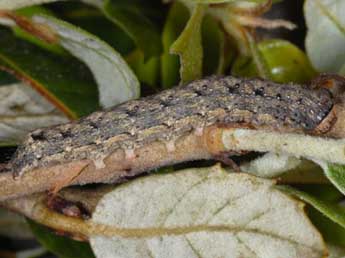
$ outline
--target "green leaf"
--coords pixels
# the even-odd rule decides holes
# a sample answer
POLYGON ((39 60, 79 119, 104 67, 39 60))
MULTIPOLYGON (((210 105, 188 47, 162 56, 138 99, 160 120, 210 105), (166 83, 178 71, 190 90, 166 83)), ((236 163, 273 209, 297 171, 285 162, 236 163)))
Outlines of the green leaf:
POLYGON ((181 79, 183 83, 185 83, 202 77, 203 48, 202 45, 202 32, 201 34, 202 23, 206 6, 199 4, 201 5, 196 5, 190 18, 185 28, 182 33, 179 37, 173 44, 170 49, 171 53, 179 55, 181 64, 180 73, 181 79))
POLYGON ((68 258, 93 258, 95 257, 88 243, 76 241, 65 237, 59 236, 53 233, 47 228, 30 220, 27 220, 32 231, 38 241, 48 250, 57 255, 61 257, 68 258))
MULTIPOLYGON (((302 83, 308 81, 313 78, 316 74, 305 54, 293 44, 284 40, 275 39, 273 40, 266 40, 259 43, 258 48, 268 66, 271 78, 275 81, 283 83, 293 81, 302 83)), ((252 60, 247 57, 239 57, 234 63, 232 71, 234 75, 241 76, 247 76, 254 77, 258 75, 258 73, 252 60)))
MULTIPOLYGON (((17 26, 13 26, 12 29, 15 35, 18 37, 26 40, 43 48, 56 53, 59 54, 66 54, 66 53, 62 47, 55 43, 48 43, 34 36, 22 29, 17 26)), ((34 15, 39 14, 43 14, 52 15, 54 14, 47 9, 41 6, 30 6, 32 7, 28 7, 16 10, 16 14, 30 18, 34 15)))
POLYGON ((345 167, 344 165, 334 164, 327 164, 323 163, 325 164, 321 164, 322 167, 326 176, 337 188, 337 189, 345 195, 345 167))
POLYGON ((306 50, 311 61, 315 68, 321 72, 332 72, 337 74, 345 64, 345 18, 343 10, 345 9, 345 1, 341 0, 307 0, 305 2, 304 11, 308 30, 306 40, 306 50))
POLYGON ((202 43, 204 56, 203 61, 203 74, 206 75, 219 74, 223 74, 225 69, 226 64, 226 60, 228 57, 225 52, 225 37, 224 33, 220 28, 219 24, 210 16, 205 16, 202 26, 202 43))
POLYGON ((297 188, 302 191, 306 192, 314 197, 323 201, 335 203, 336 202, 340 202, 343 198, 343 194, 336 188, 332 185, 321 184, 313 184, 311 185, 298 185, 297 188))
POLYGON ((99 103, 105 108, 113 106, 132 99, 138 98, 140 94, 140 85, 138 80, 133 72, 118 52, 117 52, 106 43, 95 36, 71 24, 52 17, 39 15, 41 16, 34 16, 34 21, 46 24, 54 30, 54 32, 58 34, 60 44, 73 55, 86 63, 91 70, 97 82, 99 91, 99 103))
POLYGON ((307 209, 308 216, 312 222, 318 229, 322 235, 325 240, 330 243, 344 247, 345 247, 345 229, 337 223, 334 222, 326 216, 317 210, 317 209, 311 207, 307 209))
MULTIPOLYGON (((329 247, 329 244, 344 248, 345 246, 345 227, 344 223, 345 213, 345 208, 337 203, 342 197, 342 194, 336 191, 334 187, 325 185, 311 185, 309 186, 302 186, 303 191, 298 190, 287 186, 278 186, 278 188, 304 201, 310 205, 307 209, 308 216, 321 233, 327 244, 329 247)), ((329 256, 332 257, 336 257, 340 258, 343 256, 329 256)))
POLYGON ((106 42, 123 56, 125 56, 135 50, 135 45, 132 39, 119 27, 104 16, 101 10, 88 5, 83 4, 79 2, 69 2, 64 1, 53 4, 56 9, 60 19, 66 21, 87 31, 98 37, 106 42))
POLYGON ((309 204, 331 220, 344 228, 345 228, 345 208, 337 204, 321 200, 320 198, 317 198, 310 194, 296 189, 288 186, 277 186, 277 188, 287 193, 292 195, 309 204))
POLYGON ((103 11, 107 18, 108 18, 121 28, 131 37, 138 47, 143 51, 145 59, 155 56, 159 56, 162 52, 162 48, 159 31, 158 30, 154 23, 153 23, 145 16, 144 16, 140 10, 140 6, 138 6, 134 0, 121 0, 115 1, 109 0, 105 0, 103 11))
POLYGON ((71 56, 61 56, 44 50, 23 40, 16 38, 8 30, 0 29, 0 67, 12 72, 20 79, 28 83, 42 95, 67 115, 71 118, 75 118, 86 115, 99 108, 97 86, 93 79, 92 75, 86 66, 71 56))
POLYGON ((126 60, 138 78, 140 82, 142 82, 156 89, 159 85, 160 67, 160 58, 158 57, 153 57, 145 61, 143 53, 139 50, 135 50, 128 56, 127 56, 126 60))
POLYGON ((189 17, 189 12, 187 8, 183 4, 178 1, 174 1, 169 11, 163 30, 162 35, 162 39, 164 51, 161 58, 161 83, 164 88, 169 88, 174 86, 178 84, 180 79, 179 70, 180 68, 179 57, 175 55, 170 54, 170 48, 171 46, 182 32, 188 21, 189 17))
POLYGON ((131 258, 162 257, 166 258, 179 257, 277 257, 277 252, 283 258, 296 257, 324 257, 325 253, 324 244, 321 236, 315 229, 305 215, 301 203, 275 189, 273 181, 262 179, 242 173, 228 173, 219 166, 207 168, 192 168, 169 174, 154 175, 133 180, 116 188, 112 191, 104 195, 98 203, 92 218, 92 222, 100 224, 105 235, 98 234, 89 238, 93 250, 98 258, 113 257, 127 257, 131 258))

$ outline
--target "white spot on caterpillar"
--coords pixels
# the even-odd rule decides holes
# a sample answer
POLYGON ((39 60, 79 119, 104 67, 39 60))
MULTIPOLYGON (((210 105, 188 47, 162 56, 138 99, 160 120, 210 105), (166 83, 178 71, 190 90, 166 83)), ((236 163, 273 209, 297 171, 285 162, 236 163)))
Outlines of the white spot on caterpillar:
POLYGON ((105 165, 104 160, 105 156, 101 157, 98 157, 94 159, 93 158, 93 162, 94 164, 96 169, 101 169, 106 167, 106 163, 105 165))
POLYGON ((168 141, 165 143, 167 151, 170 152, 174 152, 176 150, 175 145, 175 141, 171 140, 169 141, 168 141))
POLYGON ((135 136, 136 132, 137 131, 133 128, 129 130, 129 132, 131 136, 135 136))
POLYGON ((93 142, 96 142, 94 143, 98 145, 102 144, 102 140, 101 139, 97 139, 93 142))
POLYGON ((174 121, 168 118, 166 121, 165 120, 163 124, 167 126, 167 127, 171 127, 174 123, 174 121))
POLYGON ((204 131, 204 128, 202 127, 196 127, 194 132, 196 136, 202 136, 204 131))
POLYGON ((65 149, 66 152, 69 152, 73 149, 69 146, 67 146, 65 149))
POLYGON ((136 158, 136 156, 134 150, 135 149, 126 149, 124 150, 125 152, 125 159, 128 160, 132 160, 136 158))

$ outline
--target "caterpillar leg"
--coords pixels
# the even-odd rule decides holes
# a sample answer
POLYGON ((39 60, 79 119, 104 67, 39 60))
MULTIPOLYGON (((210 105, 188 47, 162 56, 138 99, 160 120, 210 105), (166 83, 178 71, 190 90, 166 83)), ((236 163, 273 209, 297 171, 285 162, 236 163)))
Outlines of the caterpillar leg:
POLYGON ((241 172, 241 170, 239 166, 238 166, 234 160, 229 157, 229 154, 225 153, 221 153, 223 154, 215 155, 214 158, 215 160, 219 161, 233 169, 236 172, 241 172))

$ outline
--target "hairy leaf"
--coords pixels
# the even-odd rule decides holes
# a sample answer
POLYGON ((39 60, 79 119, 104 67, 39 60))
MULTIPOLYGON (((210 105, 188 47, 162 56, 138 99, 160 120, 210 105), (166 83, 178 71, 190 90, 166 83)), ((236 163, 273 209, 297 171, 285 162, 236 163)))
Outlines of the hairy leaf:
POLYGON ((93 79, 92 75, 86 66, 71 56, 62 56, 42 49, 25 41, 14 37, 13 34, 6 30, 0 29, 0 68, 4 69, 30 85, 53 104, 65 113, 68 117, 73 118, 79 117, 90 113, 99 107, 97 86, 93 79))
POLYGON ((254 175, 266 178, 273 178, 299 166, 302 161, 295 157, 287 155, 282 154, 270 153, 270 152, 256 159, 242 165, 240 170, 249 173, 254 174, 254 175))
POLYGON ((0 142, 5 143, 17 143, 21 141, 27 133, 36 128, 60 124, 68 121, 67 117, 61 113, 57 111, 55 106, 50 103, 41 96, 35 91, 22 83, 18 83, 0 87, 0 142))
POLYGON ((231 128, 229 129, 225 129, 222 134, 222 142, 227 151, 228 150, 265 152, 270 152, 292 156, 300 158, 301 157, 311 160, 319 160, 331 162, 339 164, 345 164, 345 152, 344 154, 345 142, 341 139, 334 139, 322 137, 318 137, 307 135, 290 133, 270 132, 261 130, 243 129, 235 129, 231 128))
MULTIPOLYGON (((39 38, 24 30, 17 26, 13 26, 11 27, 15 35, 18 37, 26 40, 43 48, 55 53, 60 54, 66 54, 65 50, 60 46, 56 43, 49 43, 39 38)), ((45 8, 42 6, 29 6, 31 7, 22 8, 15 11, 16 15, 24 16, 30 18, 34 15, 39 14, 54 15, 49 9, 45 8)))
POLYGON ((339 72, 345 64, 345 17, 343 11, 345 7, 345 1, 341 0, 305 0, 304 12, 308 29, 306 40, 306 49, 309 57, 313 65, 321 72, 339 72))
POLYGON ((179 37, 173 44, 170 49, 171 53, 179 55, 181 64, 180 73, 181 79, 183 83, 198 79, 202 77, 202 64, 203 58, 202 35, 202 24, 205 8, 205 6, 200 4, 201 5, 196 5, 190 18, 185 28, 182 33, 179 37))
POLYGON ((53 5, 57 10, 59 15, 59 19, 64 20, 89 32, 106 42, 123 56, 130 54, 135 49, 135 45, 132 39, 121 28, 105 17, 101 9, 98 9, 91 6, 79 2, 73 1, 65 2, 67 1, 62 1, 53 5))
POLYGON ((140 94, 140 85, 135 75, 124 60, 119 53, 118 53, 107 44, 95 36, 68 23, 48 16, 35 16, 34 20, 38 22, 46 24, 52 28, 59 36, 60 44, 72 54, 83 61, 89 66, 97 82, 99 90, 100 104, 104 107, 108 107, 116 105, 134 98, 138 98, 140 94))
POLYGON ((114 256, 123 257, 233 257, 277 257, 277 252, 283 257, 323 257, 325 251, 321 236, 313 227, 303 212, 303 205, 274 189, 274 183, 269 180, 260 179, 246 174, 228 173, 216 166, 211 168, 195 169, 190 169, 171 174, 151 176, 139 179, 118 187, 113 191, 105 195, 98 204, 92 218, 93 222, 117 227, 119 231, 137 229, 136 238, 115 236, 109 237, 95 236, 91 237, 91 245, 98 258, 114 256))

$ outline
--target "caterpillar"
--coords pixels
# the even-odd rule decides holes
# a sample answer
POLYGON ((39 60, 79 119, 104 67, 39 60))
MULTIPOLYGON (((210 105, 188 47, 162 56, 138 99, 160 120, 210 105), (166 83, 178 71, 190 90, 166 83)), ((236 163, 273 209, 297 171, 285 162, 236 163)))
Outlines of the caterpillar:
POLYGON ((69 180, 81 184, 92 182, 114 182, 145 170, 186 160, 210 158, 222 150, 214 149, 210 127, 235 127, 293 133, 303 133, 315 135, 322 135, 327 133, 335 122, 335 118, 332 114, 337 101, 332 92, 325 87, 312 88, 308 85, 288 84, 280 84, 261 79, 238 78, 230 76, 213 76, 163 91, 157 94, 136 100, 132 100, 109 109, 96 112, 79 120, 57 126, 35 130, 28 135, 13 157, 10 163, 14 176, 19 179, 33 171, 38 175, 45 175, 50 183, 45 186, 41 183, 37 190, 43 190, 50 187, 60 172, 67 169, 66 164, 76 168, 69 180), (88 179, 78 178, 81 170, 88 179), (51 169, 51 175, 45 171, 51 169), (118 174, 113 171, 123 171, 118 174), (153 155, 150 150, 156 151, 153 155))

